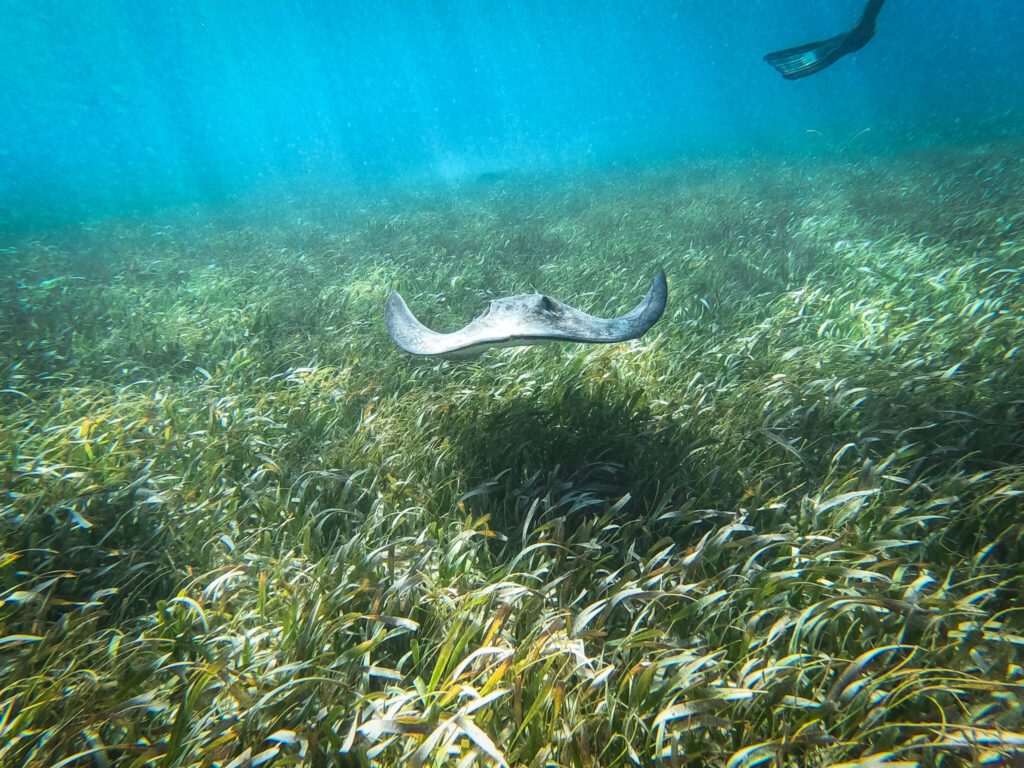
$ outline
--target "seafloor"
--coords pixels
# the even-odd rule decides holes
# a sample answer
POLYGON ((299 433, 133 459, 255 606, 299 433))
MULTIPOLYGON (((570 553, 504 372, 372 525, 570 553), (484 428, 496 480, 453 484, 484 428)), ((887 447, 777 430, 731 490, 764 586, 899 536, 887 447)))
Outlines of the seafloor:
POLYGON ((987 145, 870 159, 700 164, 560 179, 490 178, 459 187, 373 196, 331 194, 240 200, 215 210, 187 208, 63 228, 8 241, 0 286, 0 766, 368 766, 508 763, 519 766, 875 766, 1008 764, 1024 745, 1024 163, 1020 146, 987 145), (422 362, 396 350, 383 328, 383 302, 396 287, 425 322, 450 330, 476 314, 490 297, 538 289, 597 314, 616 314, 639 300, 659 264, 670 276, 669 310, 641 342, 496 350, 471 363, 422 362))

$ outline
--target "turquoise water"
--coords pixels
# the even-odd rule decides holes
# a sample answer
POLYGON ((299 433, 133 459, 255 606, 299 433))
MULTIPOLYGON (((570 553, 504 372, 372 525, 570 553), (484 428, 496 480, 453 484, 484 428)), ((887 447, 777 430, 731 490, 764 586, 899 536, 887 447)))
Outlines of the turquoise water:
POLYGON ((0 0, 0 768, 340 768, 424 765, 964 768, 1020 764, 1024 732, 1024 239, 1024 45, 1022 0, 887 0, 867 46, 804 80, 784 80, 763 55, 850 30, 867 0, 455 3, 0 0), (662 268, 668 280, 665 310, 639 341, 494 349, 466 361, 424 356, 386 321, 399 296, 426 326, 445 333, 490 317, 469 344, 563 338, 580 316, 543 299, 500 300, 536 292, 605 319, 628 313, 662 268))
POLYGON ((177 202, 211 201, 249 190, 456 181, 496 172, 558 173, 618 164, 641 166, 684 158, 793 154, 809 158, 836 151, 882 152, 1022 134, 1024 14, 1018 0, 890 0, 880 15, 876 37, 860 52, 805 80, 787 82, 761 60, 768 51, 834 35, 852 25, 863 8, 862 0, 744 0, 626 3, 284 2, 210 3, 2 1, 0 30, 0 217, 9 225, 119 213, 177 202))

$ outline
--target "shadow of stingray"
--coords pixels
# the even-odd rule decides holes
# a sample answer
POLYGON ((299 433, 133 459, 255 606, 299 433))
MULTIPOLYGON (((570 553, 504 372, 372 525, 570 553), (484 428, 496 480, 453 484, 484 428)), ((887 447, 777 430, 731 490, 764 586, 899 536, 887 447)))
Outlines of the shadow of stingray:
POLYGON ((471 488, 461 502, 476 514, 491 514, 491 528, 507 538, 507 552, 518 550, 541 537, 548 541, 588 543, 602 531, 612 532, 622 558, 631 546, 643 550, 665 535, 684 545, 704 527, 680 510, 716 498, 737 498, 740 478, 727 478, 701 462, 699 441, 683 427, 657 419, 647 408, 639 405, 643 392, 618 391, 598 400, 576 392, 548 398, 512 401, 471 421, 473 426, 461 433, 456 454, 471 488))

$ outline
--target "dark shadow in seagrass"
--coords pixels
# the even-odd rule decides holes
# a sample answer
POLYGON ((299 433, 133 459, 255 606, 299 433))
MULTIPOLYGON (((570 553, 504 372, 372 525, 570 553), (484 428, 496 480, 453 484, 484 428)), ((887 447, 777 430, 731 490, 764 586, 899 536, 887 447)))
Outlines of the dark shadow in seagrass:
MULTIPOLYGON (((0 540, 5 540, 21 551, 18 565, 22 571, 31 574, 60 574, 48 582, 47 599, 37 611, 22 611, 7 628, 14 632, 33 632, 32 626, 43 620, 57 621, 88 606, 101 626, 115 626, 149 612, 159 600, 173 597, 178 579, 175 568, 173 533, 157 521, 161 516, 156 506, 147 504, 137 497, 138 484, 133 483, 123 487, 108 487, 77 496, 53 507, 48 514, 37 514, 18 520, 13 527, 6 521, 0 525, 0 540)), ((0 482, 8 482, 11 489, 31 488, 31 480, 14 473, 0 472, 0 482)))
POLYGON ((544 540, 580 543, 590 541, 596 530, 617 525, 614 537, 624 556, 629 547, 644 548, 662 536, 670 536, 681 544, 704 533, 693 519, 669 513, 688 500, 735 499, 741 491, 739 477, 727 477, 699 459, 697 438, 683 426, 657 421, 641 403, 644 393, 613 390, 597 399, 574 393, 511 401, 468 419, 465 412, 459 414, 460 428, 452 437, 467 484, 462 503, 473 515, 491 514, 490 528, 503 535, 506 554, 514 554, 536 538, 540 528, 548 525, 544 540))

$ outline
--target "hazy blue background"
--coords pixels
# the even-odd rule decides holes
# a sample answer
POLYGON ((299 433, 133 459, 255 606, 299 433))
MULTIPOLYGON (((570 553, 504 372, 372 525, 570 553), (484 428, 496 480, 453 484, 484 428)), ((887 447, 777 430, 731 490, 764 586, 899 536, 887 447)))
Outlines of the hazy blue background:
POLYGON ((489 170, 556 171, 703 156, 819 153, 852 146, 871 151, 1024 133, 1024 9, 1021 0, 889 0, 879 19, 877 37, 860 53, 809 79, 788 83, 761 60, 767 51, 837 34, 858 19, 864 0, 647 0, 643 2, 331 1, 203 2, 0 0, 0 225, 44 214, 85 215, 297 185, 369 184, 470 178, 489 170))

